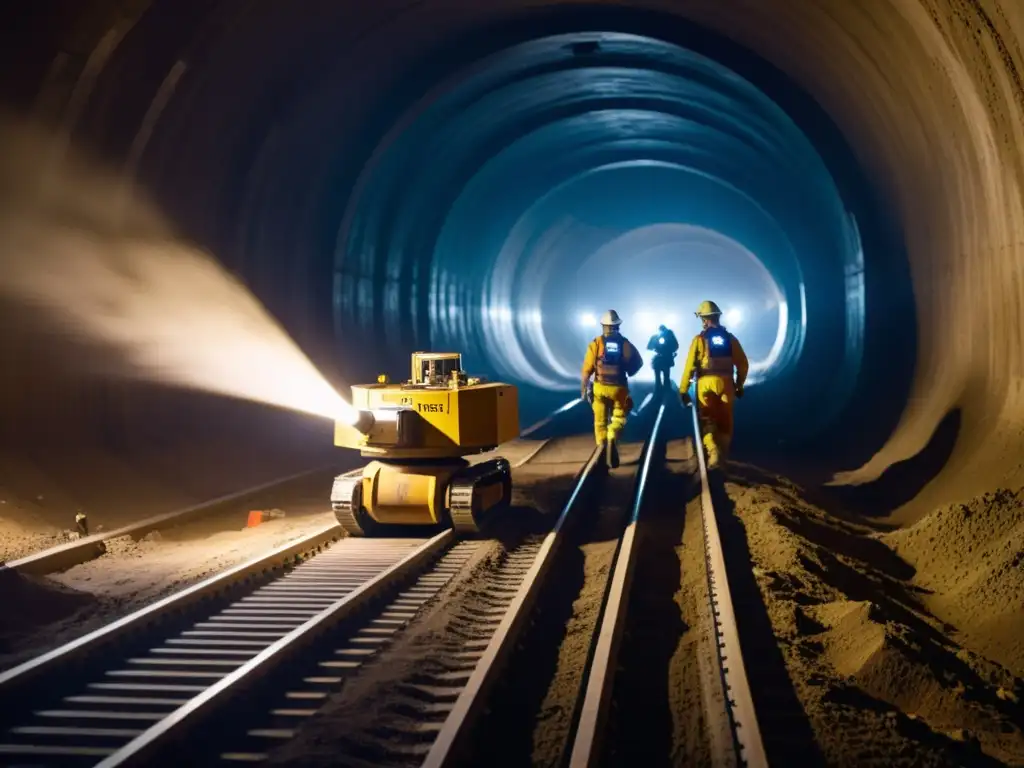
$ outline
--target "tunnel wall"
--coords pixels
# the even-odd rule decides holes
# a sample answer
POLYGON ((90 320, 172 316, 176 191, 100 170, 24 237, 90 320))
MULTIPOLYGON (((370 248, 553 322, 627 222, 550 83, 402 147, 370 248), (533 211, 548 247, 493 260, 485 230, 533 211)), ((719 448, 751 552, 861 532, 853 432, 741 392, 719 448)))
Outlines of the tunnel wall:
MULTIPOLYGON (((468 8, 458 3, 308 3, 300 15, 269 2, 233 3, 210 3, 162 2, 118 41, 104 36, 145 4, 96 4, 82 10, 77 23, 52 28, 58 38, 35 38, 32 58, 40 85, 47 75, 42 66, 64 50, 68 67, 50 80, 42 113, 83 110, 80 134, 112 156, 126 158, 148 107, 179 60, 188 66, 142 154, 132 160, 177 222, 247 276, 304 344, 324 344, 314 330, 330 317, 326 269, 316 255, 329 253, 348 191, 376 137, 442 70, 486 49, 482 26, 512 17, 522 3, 501 0, 468 8), (90 50, 100 74, 91 99, 66 87, 90 50), (275 285, 269 265, 285 251, 296 260, 286 291, 275 285), (266 134, 253 130, 260 118, 272 126, 266 134), (105 60, 96 53, 105 46, 115 48, 105 60), (279 63, 287 59, 297 64, 287 72, 279 63), (201 36, 191 27, 206 20, 201 36)), ((875 479, 888 465, 919 452, 948 410, 963 408, 962 430, 947 468, 917 500, 920 507, 1021 479, 1024 448, 1024 151, 1024 91, 1021 84, 1024 5, 992 0, 879 0, 727 4, 711 0, 679 3, 649 1, 631 5, 686 16, 759 54, 800 83, 833 117, 901 222, 911 260, 919 341, 916 382, 902 421, 890 440, 864 468, 842 479, 855 482, 875 479)), ((889 316, 884 296, 874 296, 866 310, 877 324, 889 316)), ((866 394, 868 404, 891 395, 883 389, 866 394)), ((542 5, 579 9, 583 5, 566 0, 542 5)), ((885 349, 867 350, 884 367, 885 349)))
MULTIPOLYGON (((761 61, 714 45, 704 56, 648 35, 578 33, 548 36, 505 48, 442 82, 409 111, 362 173, 339 240, 339 259, 348 277, 351 262, 364 265, 363 277, 387 271, 379 308, 401 291, 401 264, 429 268, 431 340, 489 360, 496 375, 524 380, 537 376, 569 392, 577 389, 579 349, 560 359, 568 371, 543 356, 545 338, 565 334, 557 319, 543 318, 540 337, 530 329, 537 308, 529 303, 528 284, 542 281, 538 257, 568 266, 589 254, 576 248, 574 233, 554 221, 565 218, 618 230, 666 222, 703 223, 738 238, 745 229, 738 206, 712 202, 700 185, 712 181, 742 197, 781 234, 786 255, 762 250, 761 255, 784 286, 801 343, 791 343, 792 360, 751 391, 744 417, 744 447, 777 449, 780 437, 803 450, 829 448, 829 459, 837 459, 836 442, 822 446, 823 429, 833 425, 861 366, 861 312, 844 312, 848 292, 843 265, 858 266, 846 248, 845 211, 828 171, 799 127, 768 95, 730 68, 734 61, 754 70, 761 61), (671 170, 677 189, 643 190, 656 185, 654 166, 671 170), (601 190, 602 170, 615 173, 619 182, 601 190), (799 263, 785 267, 786 256, 796 255, 799 263), (444 243, 434 234, 443 220, 444 243), (805 326, 804 308, 814 319, 805 326)), ((339 302, 342 325, 359 327, 376 320, 356 302, 356 281, 349 280, 339 302)), ((636 297, 622 293, 601 300, 623 312, 636 297)), ((680 297, 674 308, 689 315, 698 299, 680 297)), ((729 286, 709 284, 706 289, 721 302, 729 286)), ((627 286, 631 267, 628 257, 618 266, 627 286)), ((386 342, 396 337, 391 323, 383 324, 386 342)), ((696 269, 683 282, 704 283, 696 269)), ((878 434, 863 441, 877 448, 878 434)), ((638 334, 627 318, 625 332, 638 334)))

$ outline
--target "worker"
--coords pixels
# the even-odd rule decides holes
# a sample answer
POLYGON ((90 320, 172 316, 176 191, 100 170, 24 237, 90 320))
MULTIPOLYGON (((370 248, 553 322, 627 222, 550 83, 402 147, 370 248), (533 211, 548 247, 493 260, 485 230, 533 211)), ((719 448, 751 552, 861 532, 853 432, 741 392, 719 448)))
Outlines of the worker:
POLYGON ((621 319, 615 310, 608 310, 601 318, 602 334, 591 341, 587 348, 581 372, 581 398, 590 400, 593 408, 596 445, 605 447, 607 465, 615 469, 619 463, 617 440, 626 422, 627 414, 632 410, 633 404, 629 391, 628 377, 633 376, 641 369, 643 362, 641 355, 634 345, 620 333, 621 319), (591 375, 594 379, 591 391, 591 375))
POLYGON ((747 357, 738 339, 720 324, 722 312, 714 302, 704 300, 694 314, 701 320, 703 330, 691 342, 684 364, 680 384, 680 396, 685 407, 693 404, 688 390, 691 378, 696 373, 696 390, 699 406, 699 418, 708 469, 717 468, 727 460, 733 434, 733 411, 734 399, 742 397, 749 366, 747 357))
POLYGON ((663 392, 663 387, 667 388, 669 384, 669 373, 674 364, 674 360, 679 346, 675 334, 664 325, 660 325, 657 333, 652 336, 648 342, 647 349, 655 353, 651 364, 655 374, 655 385, 656 391, 663 392))

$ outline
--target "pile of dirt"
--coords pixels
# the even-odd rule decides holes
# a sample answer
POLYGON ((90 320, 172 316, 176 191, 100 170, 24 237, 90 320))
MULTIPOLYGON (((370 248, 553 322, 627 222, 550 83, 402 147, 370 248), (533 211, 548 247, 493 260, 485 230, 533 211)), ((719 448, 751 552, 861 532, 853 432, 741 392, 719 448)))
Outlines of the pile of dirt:
MULTIPOLYGON (((887 544, 899 534, 877 535, 872 530, 838 518, 806 502, 802 490, 782 479, 767 484, 762 477, 758 482, 727 484, 727 491, 744 528, 758 584, 797 695, 829 765, 979 765, 1020 764, 1024 759, 1024 711, 1020 704, 1024 684, 1010 669, 987 659, 955 640, 955 629, 933 613, 928 603, 939 595, 919 585, 914 568, 887 544)), ((961 542, 962 549, 938 550, 930 564, 932 574, 945 569, 985 574, 993 555, 983 556, 976 543, 961 542)), ((931 529, 934 537, 965 538, 954 530, 939 534, 947 522, 931 529)), ((992 613, 1007 609, 1006 599, 992 613)), ((987 591, 990 600, 1002 592, 987 591)))
POLYGON ((93 595, 51 582, 20 574, 14 571, 0 567, 0 594, 2 598, 2 611, 0 615, 0 653, 8 653, 21 639, 45 626, 68 620, 96 607, 98 599, 93 595))
POLYGON ((925 605, 945 622, 956 627, 956 636, 964 645, 1012 670, 1015 675, 1024 676, 1024 489, 1002 489, 964 503, 946 506, 924 517, 910 527, 884 535, 881 539, 916 569, 915 583, 929 592, 922 598, 925 605))
POLYGON ((48 526, 27 526, 15 519, 0 516, 0 564, 19 559, 47 548, 59 545, 71 540, 71 532, 62 530, 48 526))

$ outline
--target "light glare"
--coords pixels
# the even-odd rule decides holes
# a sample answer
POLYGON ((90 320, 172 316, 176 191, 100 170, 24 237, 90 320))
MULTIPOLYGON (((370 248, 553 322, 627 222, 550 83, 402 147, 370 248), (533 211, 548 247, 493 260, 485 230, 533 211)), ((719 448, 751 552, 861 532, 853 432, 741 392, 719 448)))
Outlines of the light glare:
POLYGON ((0 293, 18 304, 42 310, 47 321, 65 333, 115 352, 110 374, 196 389, 352 423, 358 414, 327 381, 289 335, 247 288, 210 256, 179 241, 151 208, 132 198, 122 184, 79 160, 49 167, 45 162, 47 144, 37 135, 13 137, 20 145, 19 165, 1 165, 3 183, 22 194, 6 196, 0 214, 0 293))
POLYGON ((737 308, 731 308, 724 313, 725 324, 734 327, 740 325, 743 319, 743 314, 741 310, 737 308))

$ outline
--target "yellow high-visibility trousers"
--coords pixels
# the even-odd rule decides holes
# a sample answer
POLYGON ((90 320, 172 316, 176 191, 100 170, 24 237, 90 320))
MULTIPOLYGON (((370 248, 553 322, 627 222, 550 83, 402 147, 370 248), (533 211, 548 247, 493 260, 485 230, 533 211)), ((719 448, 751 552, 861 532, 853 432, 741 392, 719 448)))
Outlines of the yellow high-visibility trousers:
POLYGON ((615 440, 625 425, 628 413, 633 409, 628 386, 607 384, 595 381, 593 385, 593 393, 594 397, 592 405, 594 416, 594 432, 597 445, 602 445, 607 440, 615 440), (611 411, 611 416, 609 424, 609 407, 611 411))
POLYGON ((707 375, 698 378, 696 388, 702 437, 708 467, 712 468, 727 460, 733 434, 733 408, 735 397, 734 383, 730 377, 707 375))

